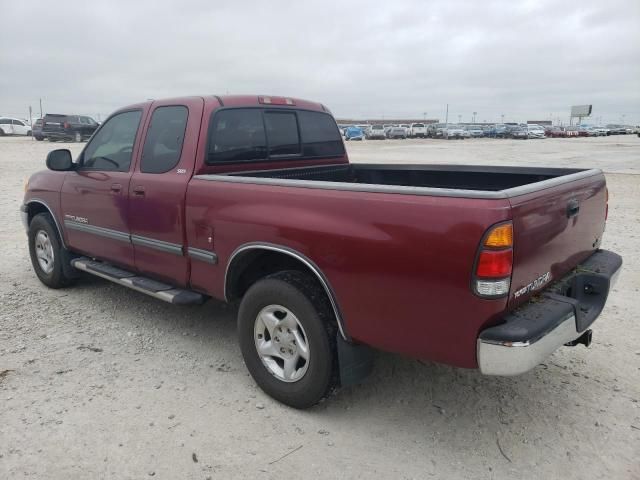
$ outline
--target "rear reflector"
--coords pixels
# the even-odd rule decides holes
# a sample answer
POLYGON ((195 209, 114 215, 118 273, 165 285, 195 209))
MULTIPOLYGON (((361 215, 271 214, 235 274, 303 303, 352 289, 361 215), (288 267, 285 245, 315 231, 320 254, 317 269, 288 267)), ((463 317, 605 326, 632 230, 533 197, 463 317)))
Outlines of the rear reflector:
POLYGON ((495 251, 487 250, 483 250, 480 254, 477 265, 476 274, 479 277, 487 277, 491 278, 502 277, 506 277, 511 275, 512 265, 512 249, 495 251))

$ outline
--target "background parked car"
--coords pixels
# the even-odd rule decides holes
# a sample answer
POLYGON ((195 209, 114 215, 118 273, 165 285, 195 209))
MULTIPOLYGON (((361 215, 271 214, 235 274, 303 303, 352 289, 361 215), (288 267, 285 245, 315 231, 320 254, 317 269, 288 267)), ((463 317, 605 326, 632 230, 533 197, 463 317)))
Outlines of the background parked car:
POLYGON ((591 127, 582 125, 577 127, 578 135, 582 137, 592 137, 597 136, 597 132, 591 127))
POLYGON ((405 128, 400 126, 396 126, 398 127, 392 127, 388 130, 387 134, 387 138, 392 139, 406 139, 407 137, 407 132, 405 128))
POLYGON ((349 126, 345 131, 345 140, 350 141, 348 140, 357 141, 362 141, 364 138, 364 133, 362 129, 358 127, 354 126, 349 126))
POLYGON ((383 125, 372 125, 370 129, 366 133, 365 137, 368 139, 384 139, 386 138, 386 134, 383 125))
POLYGON ((42 128, 43 119, 40 118, 35 120, 32 126, 32 134, 35 139, 39 141, 40 141, 44 140, 45 136, 44 138, 42 128))
POLYGON ((627 130, 624 126, 615 124, 607 124, 606 127, 610 130, 610 134, 613 135, 627 134, 627 130))
POLYGON ((485 131, 485 136, 493 138, 508 138, 509 132, 507 125, 503 124, 495 124, 485 131))
POLYGON ((517 139, 527 139, 529 138, 529 134, 528 130, 523 127, 519 126, 510 126, 509 129, 509 134, 510 138, 517 139))
POLYGON ((448 140, 453 139, 464 139, 470 136, 468 132, 463 128, 459 126, 455 125, 449 125, 443 129, 443 135, 442 133, 443 138, 448 140))
POLYGON ((443 131, 446 126, 445 124, 437 123, 435 124, 429 124, 427 128, 427 136, 433 138, 442 138, 443 134, 443 131))
POLYGON ((0 120, 0 136, 7 135, 24 135, 28 136, 31 135, 31 127, 28 122, 23 120, 14 118, 6 117, 2 117, 0 120))
POLYGON ((552 138, 563 138, 567 137, 566 131, 562 128, 558 126, 548 126, 544 128, 544 131, 546 136, 552 138))
POLYGON ((410 126, 409 135, 412 138, 423 138, 427 136, 427 130, 424 124, 422 123, 414 123, 410 126))
POLYGON ((579 132, 577 127, 573 126, 569 126, 564 128, 565 132, 567 138, 575 138, 579 136, 579 132))
POLYGON ((465 127, 465 129, 469 134, 471 138, 479 138, 483 137, 485 133, 483 129, 480 125, 469 125, 465 127))
POLYGON ((531 124, 526 127, 527 128, 528 138, 536 139, 540 139, 545 138, 545 133, 544 128, 539 125, 535 124, 531 124))
POLYGON ((90 117, 86 116, 57 114, 45 114, 43 121, 43 136, 51 141, 64 140, 70 140, 80 142, 90 138, 98 127, 98 123, 90 117))

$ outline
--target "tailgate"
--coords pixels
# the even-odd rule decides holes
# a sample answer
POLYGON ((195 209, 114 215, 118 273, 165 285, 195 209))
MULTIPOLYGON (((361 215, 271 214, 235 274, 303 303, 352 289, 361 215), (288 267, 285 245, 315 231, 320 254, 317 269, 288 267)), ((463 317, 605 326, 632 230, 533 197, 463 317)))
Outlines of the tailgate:
POLYGON ((571 181, 530 193, 511 198, 514 238, 514 255, 512 279, 509 301, 509 309, 519 305, 528 299, 539 290, 559 279, 594 252, 600 245, 604 231, 607 203, 606 181, 603 174, 595 170, 592 176, 571 181))

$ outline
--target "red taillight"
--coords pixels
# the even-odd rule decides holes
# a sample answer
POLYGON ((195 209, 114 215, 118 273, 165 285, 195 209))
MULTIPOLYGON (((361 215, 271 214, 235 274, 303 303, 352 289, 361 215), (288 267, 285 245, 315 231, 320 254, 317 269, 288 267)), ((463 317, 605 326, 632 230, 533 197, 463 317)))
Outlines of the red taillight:
POLYGON ((497 251, 485 250, 480 253, 477 264, 476 275, 483 278, 503 278, 511 275, 513 258, 512 249, 510 249, 497 251))
POLYGON ((509 292, 513 261, 513 226, 511 222, 504 222, 490 228, 486 233, 480 246, 474 272, 473 289, 476 294, 484 298, 494 299, 506 296, 509 292))
POLYGON ((69 128, 69 124, 68 122, 64 122, 63 126, 66 130, 67 129, 69 128))

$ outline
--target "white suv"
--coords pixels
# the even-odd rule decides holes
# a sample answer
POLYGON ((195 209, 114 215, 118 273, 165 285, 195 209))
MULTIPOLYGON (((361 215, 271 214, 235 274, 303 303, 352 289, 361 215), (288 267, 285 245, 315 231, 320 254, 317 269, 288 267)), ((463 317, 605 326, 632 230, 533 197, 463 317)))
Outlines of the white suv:
POLYGON ((419 138, 417 137, 425 138, 427 135, 426 126, 422 123, 414 123, 410 125, 409 133, 409 137, 414 138, 419 138))
POLYGON ((13 118, 5 117, 0 117, 0 136, 5 135, 23 135, 27 136, 31 135, 31 127, 27 121, 13 118))

